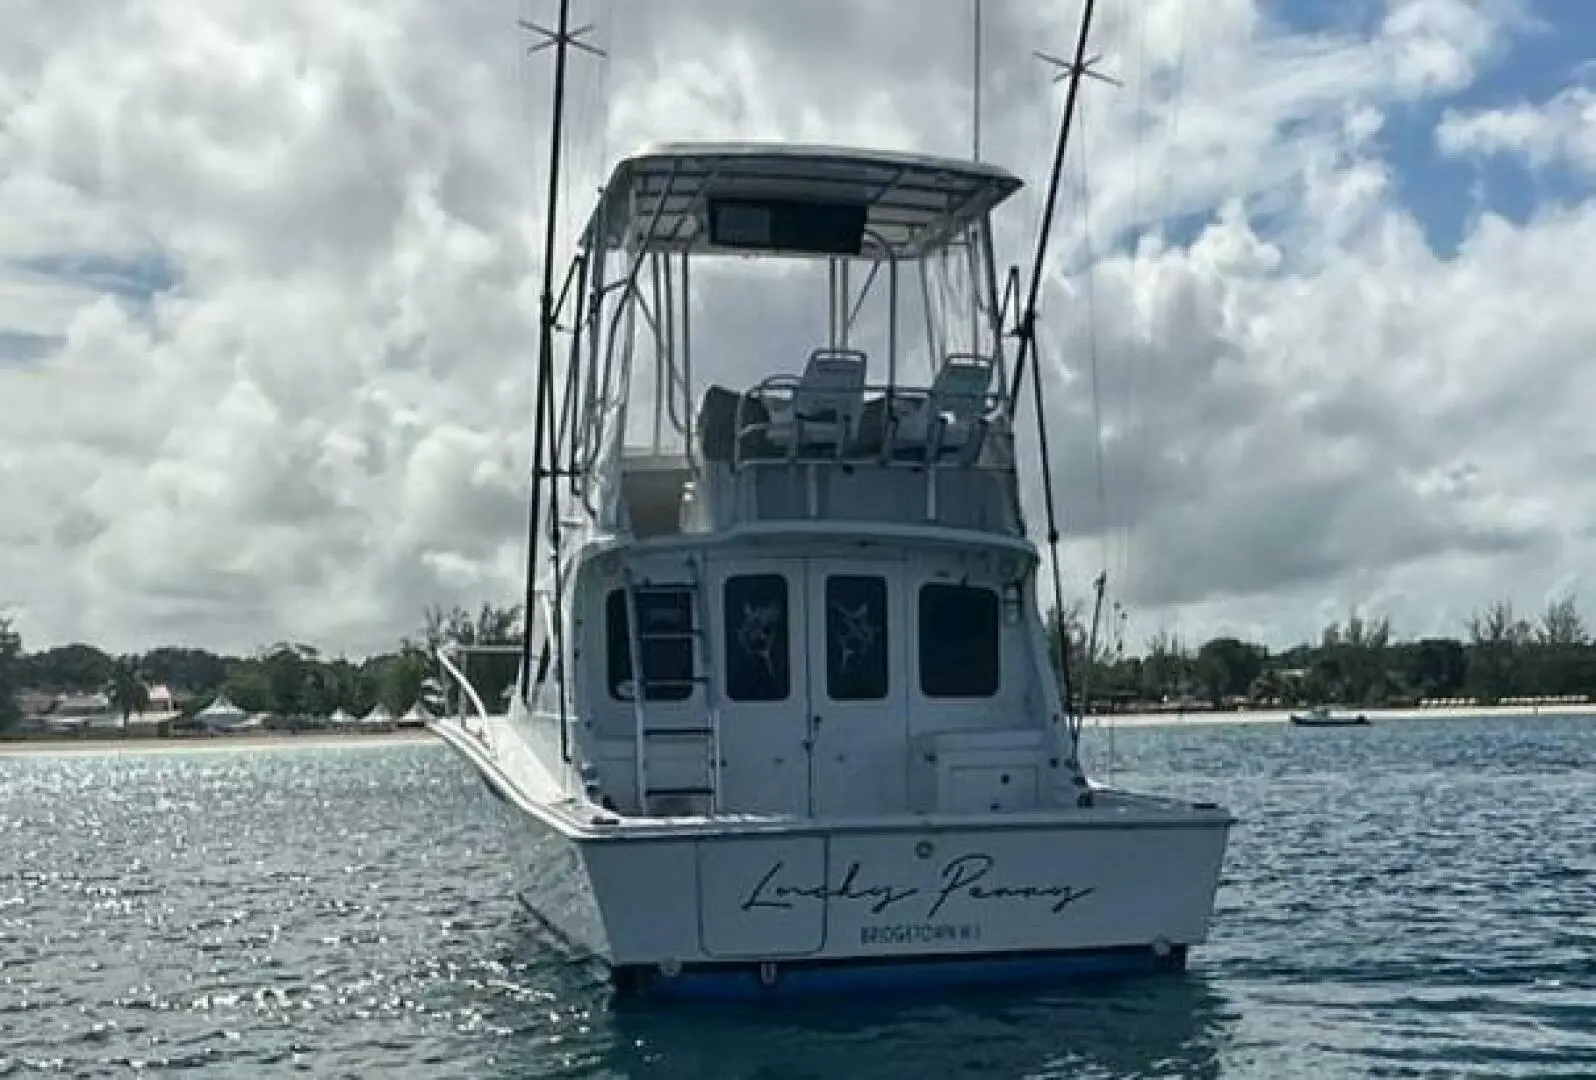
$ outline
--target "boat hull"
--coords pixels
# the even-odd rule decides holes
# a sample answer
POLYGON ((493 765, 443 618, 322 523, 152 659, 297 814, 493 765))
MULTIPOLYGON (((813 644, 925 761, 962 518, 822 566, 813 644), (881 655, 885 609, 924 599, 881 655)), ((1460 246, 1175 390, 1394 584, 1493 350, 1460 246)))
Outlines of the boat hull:
POLYGON ((1289 720, 1292 725, 1302 727, 1359 727, 1372 726, 1367 718, 1362 716, 1345 718, 1321 719, 1292 715, 1289 720))
POLYGON ((580 855, 580 845, 531 819, 522 818, 516 833, 527 840, 527 860, 519 899, 530 917, 576 959, 603 959, 618 997, 629 999, 733 1000, 914 992, 1071 983, 1182 971, 1188 960, 1189 943, 1051 949, 1047 950, 937 953, 913 955, 690 960, 686 962, 615 963, 611 956, 598 898, 580 855))
POLYGON ((1224 829, 1097 829, 832 831, 815 833, 601 841, 566 836, 532 815, 516 814, 523 901, 541 923, 574 950, 606 961, 621 992, 658 996, 714 997, 1048 981, 1181 968, 1189 947, 1205 940, 1224 843, 1224 829))
POLYGON ((571 814, 571 804, 531 800, 467 742, 449 740, 474 763, 511 818, 522 902, 543 926, 576 953, 605 961, 621 993, 671 997, 762 996, 1058 981, 1182 968, 1190 947, 1205 942, 1231 821, 1221 809, 1100 791, 1096 807, 1045 814, 994 814, 962 819, 909 818, 821 821, 810 819, 628 819, 604 813, 571 814))

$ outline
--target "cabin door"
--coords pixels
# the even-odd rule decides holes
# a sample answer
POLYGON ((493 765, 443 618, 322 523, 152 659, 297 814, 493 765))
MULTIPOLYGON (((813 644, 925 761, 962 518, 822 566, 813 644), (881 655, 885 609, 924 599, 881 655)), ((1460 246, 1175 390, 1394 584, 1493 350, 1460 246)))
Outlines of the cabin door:
POLYGON ((808 685, 812 752, 811 778, 813 811, 816 815, 839 816, 902 812, 907 806, 908 722, 906 683, 909 620, 902 593, 902 562, 881 560, 810 560, 806 572, 808 685))
POLYGON ((812 813, 810 774, 810 719, 808 678, 804 658, 805 634, 805 565, 801 560, 753 559, 727 561, 713 570, 712 609, 713 658, 716 670, 721 757, 720 803, 729 812, 812 813))

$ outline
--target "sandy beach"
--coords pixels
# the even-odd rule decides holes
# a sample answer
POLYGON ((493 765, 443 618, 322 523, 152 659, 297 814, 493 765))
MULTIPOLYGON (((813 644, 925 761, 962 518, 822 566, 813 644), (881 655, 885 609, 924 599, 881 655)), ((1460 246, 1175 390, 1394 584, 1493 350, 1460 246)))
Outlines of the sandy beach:
POLYGON ((0 740, 0 757, 38 755, 56 756, 73 755, 140 754, 329 749, 376 749, 433 742, 437 737, 425 730, 405 730, 372 734, 315 732, 204 736, 110 738, 34 738, 10 741, 0 740))
MULTIPOLYGON (((318 732, 166 737, 36 738, 0 741, 0 756, 190 753, 322 749, 377 749, 434 742, 437 737, 423 729, 370 734, 318 732)), ((1336 709, 1337 713, 1363 713, 1373 724, 1410 721, 1436 721, 1543 716, 1596 716, 1596 703, 1531 706, 1390 708, 1336 709)), ((1084 729, 1169 727, 1173 728, 1286 724, 1293 709, 1213 712, 1205 711, 1092 715, 1085 719, 1084 729)))

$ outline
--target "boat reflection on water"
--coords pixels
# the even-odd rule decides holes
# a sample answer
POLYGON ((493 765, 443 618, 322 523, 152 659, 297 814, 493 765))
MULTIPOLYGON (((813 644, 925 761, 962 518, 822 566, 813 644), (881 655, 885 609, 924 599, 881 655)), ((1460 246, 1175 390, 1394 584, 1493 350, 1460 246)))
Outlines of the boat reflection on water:
MULTIPOLYGON (((1242 1011, 1198 969, 1154 981, 1125 975, 1065 986, 1013 985, 955 991, 929 984, 923 992, 904 982, 894 992, 848 998, 845 1008, 826 996, 785 999, 777 1009, 761 1001, 726 1001, 709 1010, 692 1004, 615 993, 603 958, 569 947, 528 906, 514 918, 509 950, 517 984, 543 988, 516 998, 529 1011, 525 1026, 501 1010, 495 1020, 520 1033, 540 1029, 554 1012, 580 1020, 581 1037, 563 1041, 563 1064, 534 1074, 672 1077, 837 1077, 1046 1076, 1218 1078, 1236 1043, 1242 1011)), ((482 1076, 528 1076, 523 1052, 498 1055, 504 1071, 482 1076)))
POLYGON ((897 1077, 974 1076, 1217 1077, 1238 1014, 1199 972, 1162 980, 1119 979, 1079 990, 1032 993, 1014 990, 914 998, 912 992, 874 1000, 852 1000, 844 1011, 818 1000, 776 1010, 751 1004, 733 1005, 713 1012, 632 1001, 610 1015, 615 1029, 610 1051, 591 1064, 599 1074, 698 1077, 712 1076, 897 1077))

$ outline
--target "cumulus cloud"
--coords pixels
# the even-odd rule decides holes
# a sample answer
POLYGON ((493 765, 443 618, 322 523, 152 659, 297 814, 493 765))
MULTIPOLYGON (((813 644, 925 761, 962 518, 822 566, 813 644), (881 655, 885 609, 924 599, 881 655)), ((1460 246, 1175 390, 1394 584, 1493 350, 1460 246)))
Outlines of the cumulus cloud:
POLYGON ((1549 100, 1539 104, 1520 103, 1508 107, 1447 112, 1436 132, 1438 146, 1446 153, 1462 157, 1517 156, 1535 168, 1564 165, 1596 177, 1596 91, 1586 84, 1566 87, 1549 100))
MULTIPOLYGON (((120 649, 176 640, 233 649, 291 636, 357 652, 389 645, 433 602, 510 600, 519 595, 549 76, 546 54, 527 58, 513 17, 552 18, 543 0, 457 3, 11 0, 0 60, 0 600, 19 608, 30 644, 87 637, 120 649)), ((1538 13, 1506 0, 1392 0, 1369 26, 1296 31, 1258 0, 1103 5, 1095 43, 1125 87, 1090 89, 1075 140, 1045 304, 1044 351, 1072 584, 1103 565, 1140 626, 1245 632, 1285 642, 1354 604, 1377 607, 1412 632, 1441 628, 1484 599, 1588 584, 1596 505, 1582 493, 1596 445, 1579 403, 1596 399, 1587 361, 1596 315, 1578 285, 1581 258, 1596 242, 1596 203, 1588 191, 1517 221, 1482 212, 1453 252, 1430 246, 1384 130, 1392 119, 1447 108, 1434 142, 1448 156, 1512 153, 1591 169, 1589 90, 1574 84, 1542 105, 1452 100, 1511 56, 1538 13), (1098 505, 1095 446, 1100 413, 1106 501, 1098 505)), ((901 2, 620 4, 577 0, 610 59, 574 58, 562 247, 567 246, 610 159, 646 140, 782 137, 964 155, 970 146, 968 3, 943 0, 905 21, 901 2)), ((1068 52, 1078 5, 1064 0, 987 0, 984 150, 1032 182, 1000 221, 1008 260, 1026 261, 1060 100, 1031 48, 1068 52)), ((746 290, 731 287, 695 318, 727 344, 705 369, 731 371, 774 337, 796 357, 821 333, 819 308, 793 304, 755 320, 746 290)))

